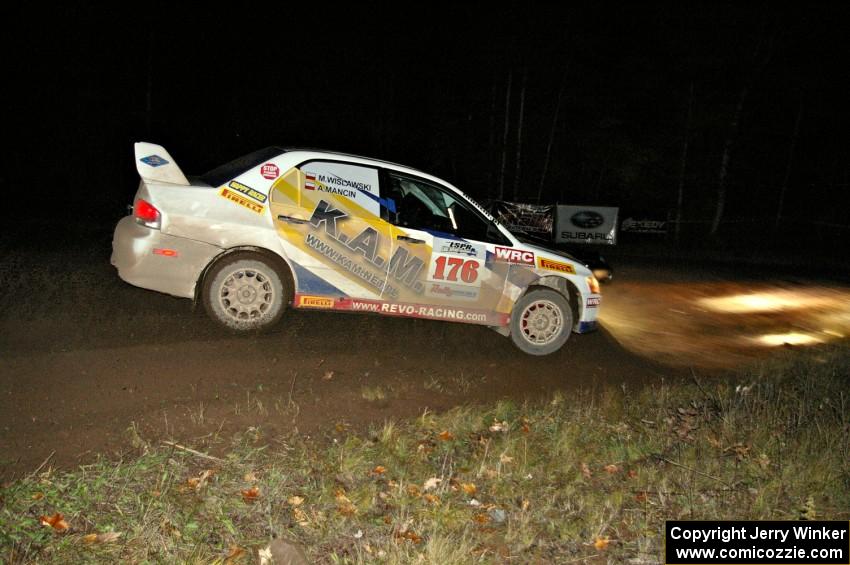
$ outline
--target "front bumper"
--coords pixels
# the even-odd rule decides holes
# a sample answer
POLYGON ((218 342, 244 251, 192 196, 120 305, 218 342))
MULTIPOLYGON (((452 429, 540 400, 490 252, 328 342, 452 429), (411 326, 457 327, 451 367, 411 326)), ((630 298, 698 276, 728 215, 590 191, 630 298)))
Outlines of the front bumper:
POLYGON ((596 330, 598 326, 597 320, 598 312, 602 299, 600 294, 591 294, 582 298, 583 302, 581 306, 581 317, 575 324, 573 331, 579 334, 591 332, 596 330))
POLYGON ((114 231, 111 264, 116 267, 120 278, 132 285, 184 298, 195 298, 195 286, 202 272, 214 257, 223 251, 221 248, 205 243, 181 237, 165 234, 158 230, 139 225, 132 216, 128 216, 119 221, 114 231))

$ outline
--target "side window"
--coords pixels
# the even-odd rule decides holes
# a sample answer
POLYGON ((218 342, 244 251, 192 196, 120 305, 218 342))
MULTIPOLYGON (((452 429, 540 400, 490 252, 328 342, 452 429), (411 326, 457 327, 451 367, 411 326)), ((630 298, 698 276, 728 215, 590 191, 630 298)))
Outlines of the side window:
POLYGON ((322 193, 344 197, 360 206, 368 212, 377 216, 381 216, 381 203, 378 170, 370 167, 330 161, 309 161, 299 166, 305 176, 303 188, 305 192, 315 192, 318 196, 322 193))
POLYGON ((430 230, 453 234, 461 238, 484 241, 488 239, 488 222, 478 214, 471 210, 467 204, 442 187, 422 180, 389 172, 388 177, 387 197, 394 202, 395 213, 390 213, 390 220, 394 225, 422 230, 430 230))

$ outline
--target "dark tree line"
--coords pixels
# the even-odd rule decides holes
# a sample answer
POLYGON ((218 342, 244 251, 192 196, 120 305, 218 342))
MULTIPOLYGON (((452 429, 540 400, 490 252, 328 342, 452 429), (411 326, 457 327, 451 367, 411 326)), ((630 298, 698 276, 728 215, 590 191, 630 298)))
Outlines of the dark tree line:
MULTIPOLYGON (((165 144, 187 172, 199 172, 267 144, 322 147, 404 162, 445 177, 476 197, 621 206, 623 214, 672 219, 683 240, 710 235, 727 239, 755 233, 804 233, 818 237, 845 234, 848 181, 847 50, 843 48, 845 11, 839 4, 787 8, 779 4, 708 4, 649 4, 578 10, 569 7, 516 5, 484 11, 478 7, 418 8, 406 14, 368 14, 351 7, 321 13, 287 11, 265 18, 174 8, 166 18, 153 11, 133 18, 95 8, 56 8, 48 15, 23 6, 13 18, 19 23, 3 41, 19 55, 10 62, 10 75, 17 86, 6 120, 17 141, 4 155, 1 182, 11 187, 30 182, 34 174, 57 199, 69 185, 97 194, 98 206, 67 202, 92 221, 109 223, 132 195, 136 182, 130 143, 144 139, 165 144)), ((48 218, 55 209, 37 211, 48 218)))

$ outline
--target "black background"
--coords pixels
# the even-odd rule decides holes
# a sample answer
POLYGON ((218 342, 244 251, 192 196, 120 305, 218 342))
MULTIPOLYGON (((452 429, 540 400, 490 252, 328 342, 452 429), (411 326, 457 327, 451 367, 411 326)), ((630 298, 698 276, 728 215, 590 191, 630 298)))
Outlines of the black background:
POLYGON ((9 11, 3 40, 7 74, 5 111, 6 141, 0 177, 7 198, 5 225, 107 226, 119 219, 138 184, 131 143, 145 139, 165 146, 187 174, 196 174, 266 145, 320 147, 403 162, 445 178, 479 199, 498 197, 501 183, 505 199, 621 206, 621 216, 664 218, 674 213, 684 139, 689 143, 684 182, 685 243, 704 242, 714 213, 722 153, 731 138, 725 223, 711 245, 723 246, 741 239, 795 245, 837 255, 846 253, 849 174, 847 9, 840 4, 728 3, 662 3, 572 7, 528 4, 428 5, 368 4, 295 10, 285 3, 263 8, 250 4, 221 7, 148 4, 120 10, 94 6, 29 5, 9 11), (778 230, 772 228, 782 184, 787 186, 785 213, 778 230), (525 83, 521 157, 516 160, 519 99, 525 83), (508 78, 512 81, 507 143, 503 143, 508 78), (731 124, 743 90, 748 86, 736 134, 731 124), (551 159, 541 188, 545 155, 552 131, 551 159), (559 91, 563 102, 552 130, 559 91), (689 129, 686 118, 689 100, 693 111, 689 129))

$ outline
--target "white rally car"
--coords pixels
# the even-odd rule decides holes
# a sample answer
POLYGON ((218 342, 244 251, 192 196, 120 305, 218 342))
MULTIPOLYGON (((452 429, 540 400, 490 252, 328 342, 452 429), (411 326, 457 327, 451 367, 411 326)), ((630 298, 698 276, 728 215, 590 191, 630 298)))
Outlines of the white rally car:
POLYGON ((594 330, 601 297, 598 282, 584 265, 568 255, 521 242, 470 197, 443 180, 408 167, 369 158, 316 150, 267 148, 245 156, 190 181, 163 147, 148 143, 136 143, 135 158, 141 181, 130 214, 119 222, 114 232, 112 262, 123 280, 139 287, 202 301, 212 320, 237 331, 261 330, 277 323, 287 307, 363 312, 487 325, 510 338, 525 353, 542 356, 558 350, 571 334, 594 330))

